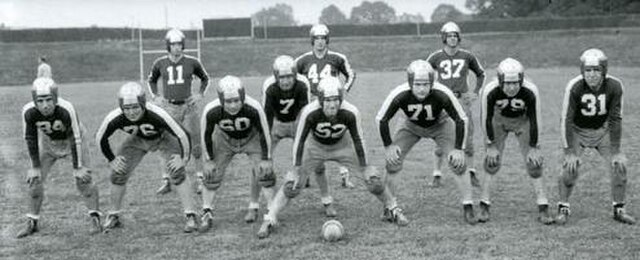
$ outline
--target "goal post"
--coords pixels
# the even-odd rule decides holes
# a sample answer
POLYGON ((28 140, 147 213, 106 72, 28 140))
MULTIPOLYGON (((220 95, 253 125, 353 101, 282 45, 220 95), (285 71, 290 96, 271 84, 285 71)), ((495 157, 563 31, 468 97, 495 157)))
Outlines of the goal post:
MULTIPOLYGON (((143 83, 145 82, 144 59, 145 55, 151 55, 166 54, 168 50, 164 49, 153 49, 145 50, 143 41, 142 32, 142 28, 139 28, 138 33, 139 49, 139 70, 140 82, 143 83)), ((186 49, 186 45, 184 51, 186 53, 195 53, 198 60, 201 60, 201 43, 203 36, 203 31, 198 29, 196 32, 196 48, 192 49, 186 49)))

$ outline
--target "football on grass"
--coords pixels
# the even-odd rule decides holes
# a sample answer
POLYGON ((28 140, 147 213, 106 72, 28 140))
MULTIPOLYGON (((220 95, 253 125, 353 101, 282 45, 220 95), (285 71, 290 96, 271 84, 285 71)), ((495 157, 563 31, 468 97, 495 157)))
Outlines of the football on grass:
POLYGON ((322 235, 324 239, 325 240, 329 242, 334 242, 339 240, 343 237, 344 233, 344 229, 342 224, 339 221, 335 220, 329 220, 324 223, 322 229, 322 235))

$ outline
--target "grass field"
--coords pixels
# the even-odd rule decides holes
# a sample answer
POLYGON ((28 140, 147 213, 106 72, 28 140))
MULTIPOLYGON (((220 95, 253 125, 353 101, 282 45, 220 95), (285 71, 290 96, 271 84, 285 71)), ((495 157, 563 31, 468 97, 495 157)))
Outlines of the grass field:
MULTIPOLYGON (((399 191, 399 201, 411 223, 408 227, 398 227, 379 220, 382 208, 378 201, 369 195, 360 179, 355 180, 358 187, 352 190, 339 189, 339 179, 335 173, 330 176, 340 220, 346 228, 346 239, 336 243, 326 243, 320 237, 320 227, 326 219, 323 214, 316 183, 302 193, 280 216, 281 225, 269 239, 258 240, 255 235, 261 223, 247 224, 242 220, 248 200, 248 170, 242 159, 234 161, 216 202, 214 230, 205 234, 184 234, 181 230, 184 222, 176 192, 160 197, 153 193, 160 183, 160 171, 155 156, 148 156, 138 168, 135 176, 130 180, 123 219, 126 228, 106 234, 90 236, 86 233, 89 225, 84 206, 75 190, 68 161, 57 165, 47 183, 40 233, 18 241, 14 237, 27 212, 24 176, 30 164, 22 135, 20 114, 22 105, 30 100, 28 87, 0 87, 0 98, 3 104, 0 110, 0 203, 2 210, 0 221, 0 258, 9 259, 370 259, 640 259, 640 228, 616 223, 612 219, 609 181, 606 169, 595 153, 587 153, 577 187, 572 197, 572 216, 567 226, 544 226, 535 221, 537 211, 532 187, 519 157, 515 140, 509 138, 503 169, 496 178, 493 194, 492 220, 486 224, 470 226, 462 221, 459 200, 452 176, 446 174, 443 189, 430 189, 426 181, 432 169, 433 145, 429 142, 420 143, 407 158, 399 191)), ((557 180, 561 159, 559 124, 562 95, 565 83, 579 72, 577 68, 560 67, 528 70, 527 74, 539 86, 542 97, 543 124, 540 141, 546 158, 544 178, 554 214, 557 198, 557 180)), ((384 162, 384 152, 373 119, 386 94, 406 78, 401 72, 360 73, 355 89, 348 97, 362 112, 369 159, 380 168, 384 162)), ((640 104, 633 101, 640 99, 638 68, 613 67, 609 71, 622 79, 626 84, 623 131, 623 148, 629 159, 628 210, 636 216, 640 216, 638 207, 640 183, 637 177, 640 141, 637 134, 640 118, 635 112, 640 110, 640 104)), ((93 136, 106 113, 118 105, 114 95, 122 82, 63 84, 60 89, 61 95, 75 104, 83 122, 93 136)), ((109 168, 92 139, 93 165, 100 191, 102 209, 108 210, 109 168)), ((284 141, 275 151, 276 164, 280 170, 290 163, 291 141, 284 141)), ((250 94, 259 99, 262 77, 243 78, 250 94)), ((481 147, 481 132, 476 128, 475 146, 481 147)), ((478 163, 484 154, 483 149, 476 149, 478 163)), ((207 100, 211 100, 214 94, 208 93, 207 100)), ((474 117, 478 126, 478 113, 474 117)))

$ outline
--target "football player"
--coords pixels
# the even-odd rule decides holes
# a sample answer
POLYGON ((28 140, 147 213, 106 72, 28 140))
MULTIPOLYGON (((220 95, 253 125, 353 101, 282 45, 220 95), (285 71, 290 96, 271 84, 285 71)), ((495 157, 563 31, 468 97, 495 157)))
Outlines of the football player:
MULTIPOLYGON (((309 103, 310 95, 310 89, 308 80, 304 76, 297 74, 295 62, 293 58, 287 55, 283 55, 276 58, 273 64, 273 75, 264 80, 262 101, 271 134, 271 144, 272 150, 275 150, 278 143, 285 138, 294 138, 297 124, 297 119, 303 107, 309 103)), ((250 210, 253 214, 247 216, 247 220, 255 221, 256 217, 257 210, 250 210)), ((259 194, 251 194, 257 200, 259 194)))
MULTIPOLYGON (((179 29, 172 29, 167 32, 165 38, 166 48, 168 53, 154 61, 149 74, 147 82, 154 103, 161 107, 182 125, 189 133, 192 139, 192 151, 197 176, 202 178, 202 165, 200 144, 197 140, 199 133, 199 113, 201 106, 203 96, 209 84, 209 77, 205 69, 199 60, 195 57, 184 54, 185 44, 185 36, 179 29), (198 91, 192 95, 192 81, 195 75, 200 79, 200 86, 198 91), (160 76, 162 79, 163 91, 161 95, 158 91, 158 83, 160 76)), ((163 184, 157 191, 158 194, 164 194, 171 191, 170 180, 169 176, 163 175, 163 184)), ((199 184, 198 192, 202 191, 199 184)))
MULTIPOLYGON (((476 169, 474 167, 473 124, 473 119, 471 107, 476 99, 485 79, 484 70, 482 66, 475 55, 468 51, 460 48, 461 36, 461 31, 458 25, 453 22, 447 22, 441 28, 440 33, 444 47, 440 50, 434 52, 428 56, 427 60, 438 73, 438 82, 450 89, 459 100, 465 110, 468 119, 469 127, 465 152, 467 159, 468 168, 472 182, 472 186, 480 187, 476 169), (467 83, 467 77, 470 69, 476 76, 476 85, 474 89, 470 90, 467 83)), ((433 180, 430 186, 437 187, 441 186, 441 171, 444 158, 444 153, 440 150, 436 150, 435 155, 436 164, 433 173, 433 180)))
MULTIPOLYGON (((296 59, 297 71, 308 78, 311 88, 311 94, 317 97, 318 93, 317 87, 321 79, 328 77, 338 77, 341 73, 345 78, 344 88, 346 92, 349 92, 353 85, 356 75, 351 66, 347 58, 344 54, 329 50, 330 32, 327 26, 323 24, 318 24, 311 27, 310 32, 312 51, 303 54, 296 59)), ((342 187, 352 188, 355 187, 349 178, 349 173, 346 167, 340 165, 339 170, 342 180, 342 187)), ((324 165, 319 165, 318 172, 326 170, 324 165)))
MULTIPOLYGON (((306 106, 301 113, 294 141, 293 157, 294 169, 288 172, 285 181, 276 194, 257 234, 259 238, 267 238, 277 223, 277 215, 291 199, 298 195, 310 173, 315 173, 317 182, 326 185, 327 177, 325 173, 316 171, 317 167, 328 161, 335 161, 363 174, 367 188, 383 202, 387 208, 390 201, 390 195, 383 183, 381 175, 367 161, 359 112, 357 108, 343 99, 344 89, 339 79, 331 77, 320 80, 318 88, 318 99, 306 106)), ((328 190, 321 190, 321 199, 325 207, 325 214, 330 217, 335 217, 337 213, 332 207, 333 199, 329 194, 328 190)))
POLYGON ((586 148, 594 148, 609 164, 613 204, 613 219, 619 222, 633 225, 637 220, 625 211, 625 197, 627 182, 627 160, 621 149, 622 116, 623 112, 623 84, 619 79, 608 74, 608 59, 600 49, 588 49, 582 53, 580 58, 581 66, 581 74, 567 83, 562 108, 561 130, 564 152, 563 171, 559 181, 559 194, 558 213, 556 223, 565 224, 570 214, 569 198, 578 178, 580 166, 580 157, 586 148))
POLYGON ((34 80, 31 92, 33 101, 26 104, 22 111, 24 135, 32 165, 32 168, 27 171, 26 181, 28 185, 29 203, 29 212, 25 226, 18 232, 17 237, 21 238, 39 231, 38 222, 44 197, 44 185, 51 169, 57 160, 71 155, 76 186, 83 198, 88 209, 92 224, 90 231, 91 235, 101 231, 99 204, 99 195, 97 187, 92 181, 93 176, 89 163, 89 154, 87 142, 84 135, 85 130, 79 119, 74 106, 69 102, 59 97, 57 87, 53 79, 44 77, 34 80))
MULTIPOLYGON (((393 205, 396 204, 396 183, 403 166, 403 162, 407 154, 418 141, 423 138, 435 140, 437 146, 436 149, 447 154, 449 165, 453 172, 461 194, 465 221, 470 224, 475 224, 476 220, 474 214, 470 179, 467 175, 465 156, 463 150, 467 144, 468 119, 460 103, 451 90, 436 81, 436 73, 429 63, 423 60, 414 60, 407 69, 407 82, 396 87, 386 98, 376 116, 376 120, 385 150, 386 158, 387 184, 393 197, 393 205), (392 140, 390 132, 389 122, 400 109, 407 116, 399 119, 397 129, 392 140)), ((396 206, 385 210, 386 219, 399 225, 407 225, 409 221, 404 216, 401 209, 396 206)))
POLYGON ((166 172, 175 187, 180 197, 186 219, 184 232, 189 233, 197 230, 195 203, 191 177, 186 173, 185 166, 190 157, 191 146, 188 134, 178 122, 163 109, 146 101, 146 96, 141 86, 134 82, 128 82, 121 87, 118 94, 119 108, 112 110, 104 119, 96 135, 96 141, 105 157, 109 162, 111 170, 110 178, 111 184, 111 201, 113 209, 108 212, 104 227, 106 232, 122 226, 120 214, 128 180, 139 163, 148 152, 158 151, 166 172), (114 155, 109 139, 118 129, 128 134, 114 155))
POLYGON ((203 205, 203 214, 200 228, 200 232, 206 232, 212 227, 213 215, 213 202, 215 198, 216 192, 221 185, 229 164, 235 154, 247 154, 251 164, 251 175, 250 180, 251 196, 248 212, 244 220, 248 222, 253 222, 259 208, 259 194, 261 187, 265 194, 266 199, 269 203, 274 193, 276 178, 273 169, 271 158, 271 144, 269 128, 266 116, 259 102, 245 94, 244 86, 238 77, 228 75, 219 80, 217 88, 218 98, 206 105, 201 118, 201 130, 205 156, 204 189, 202 193, 203 205))
POLYGON ((480 203, 480 211, 478 215, 478 222, 489 222, 490 194, 490 189, 493 177, 500 169, 505 142, 510 132, 517 137, 522 155, 529 175, 533 180, 539 213, 538 220, 544 224, 553 224, 553 219, 549 214, 548 200, 545 193, 542 175, 543 171, 543 157, 539 147, 538 139, 540 130, 541 117, 540 108, 540 99, 536 85, 524 78, 524 69, 520 62, 511 58, 507 58, 499 63, 497 70, 497 80, 493 80, 484 87, 481 98, 481 123, 485 138, 486 156, 484 162, 484 167, 486 172, 485 179, 482 185, 482 195, 480 203))

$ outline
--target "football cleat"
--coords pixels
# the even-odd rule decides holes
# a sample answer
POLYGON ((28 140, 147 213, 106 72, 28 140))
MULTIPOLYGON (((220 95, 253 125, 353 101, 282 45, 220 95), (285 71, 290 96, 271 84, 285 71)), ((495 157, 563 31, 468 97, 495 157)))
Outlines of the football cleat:
POLYGON ((161 195, 167 194, 167 193, 171 192, 171 185, 168 178, 167 180, 166 177, 163 181, 163 185, 158 189, 156 190, 156 194, 161 195))
POLYGON ((441 181, 442 177, 440 176, 434 176, 433 179, 429 185, 430 187, 435 188, 440 188, 442 186, 442 182, 441 181))
POLYGON ((477 220, 474 213, 473 206, 472 204, 464 204, 463 207, 464 214, 463 214, 465 222, 466 222, 471 225, 475 225, 477 222, 477 220))
POLYGON ((478 222, 483 223, 488 222, 490 218, 490 204, 489 204, 482 201, 479 203, 480 209, 480 211, 478 215, 477 220, 478 222))
POLYGON ((101 222, 100 216, 96 213, 92 213, 91 216, 91 225, 89 233, 92 235, 100 233, 104 230, 103 229, 101 222))
POLYGON ((18 238, 22 238, 30 235, 39 231, 38 225, 37 224, 37 220, 29 218, 28 218, 24 226, 18 233, 16 237, 18 238))
POLYGON ((475 169, 469 169, 469 173, 471 182, 471 185, 474 187, 480 187, 480 182, 477 176, 477 173, 475 169))
POLYGON ((256 221, 258 213, 258 209, 248 209, 247 213, 244 218, 245 222, 248 223, 252 223, 256 221))
POLYGON ((184 232, 187 233, 191 233, 199 229, 196 221, 196 216, 194 213, 190 213, 186 215, 187 220, 184 228, 184 232))
POLYGON ((555 222, 553 218, 551 217, 549 212, 549 208, 547 204, 542 204, 544 205, 538 205, 539 212, 538 221, 540 221, 542 224, 549 225, 553 224, 555 222))
POLYGON ((212 228, 213 224, 213 214, 211 209, 204 209, 204 212, 201 218, 201 222, 199 227, 198 230, 201 234, 202 233, 209 231, 212 228))
POLYGON ((384 222, 385 221, 397 224, 399 226, 405 226, 409 224, 409 220, 404 216, 402 208, 396 207, 392 209, 389 209, 385 207, 383 211, 383 214, 381 218, 384 222))
POLYGON ((116 214, 111 214, 107 215, 103 229, 103 233, 107 233, 113 229, 123 227, 123 225, 121 221, 119 220, 119 216, 116 214))
POLYGON ((558 209, 558 214, 556 218, 555 222, 561 225, 564 225, 568 220, 569 214, 570 216, 570 211, 569 207, 565 206, 559 206, 558 209))
POLYGON ((334 209, 333 204, 329 203, 330 204, 324 204, 325 210, 325 215, 328 217, 335 217, 337 216, 337 212, 335 208, 334 209))
POLYGON ((351 189, 355 188, 355 186, 350 180, 348 177, 343 177, 342 180, 342 186, 343 188, 347 188, 351 189))
POLYGON ((260 227, 258 232, 257 233, 258 238, 261 239, 267 238, 272 232, 274 227, 274 225, 271 221, 265 220, 264 220, 260 227))
POLYGON ((636 221, 634 217, 626 213, 625 209, 622 207, 616 207, 618 208, 614 208, 614 214, 613 218, 617 221, 623 223, 632 225, 636 223, 636 221))

